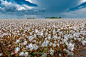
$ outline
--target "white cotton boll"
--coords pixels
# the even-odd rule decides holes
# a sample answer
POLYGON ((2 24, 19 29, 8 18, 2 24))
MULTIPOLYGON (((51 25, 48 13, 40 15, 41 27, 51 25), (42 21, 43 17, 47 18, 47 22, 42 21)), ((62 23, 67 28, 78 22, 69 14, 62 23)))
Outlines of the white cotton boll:
POLYGON ((54 53, 54 51, 51 47, 50 52, 50 54, 53 55, 54 53))
POLYGON ((48 37, 48 40, 52 39, 50 38, 52 37, 48 37))
POLYGON ((73 55, 73 52, 68 52, 68 55, 73 55))
POLYGON ((61 54, 58 55, 61 57, 61 54))
POLYGON ((19 56, 24 56, 24 52, 20 52, 19 56))
POLYGON ((59 43, 57 45, 59 48, 59 43))
POLYGON ((43 33, 41 31, 40 35, 43 36, 43 33))
POLYGON ((13 53, 12 51, 11 55, 15 54, 13 53))
POLYGON ((55 35, 53 37, 55 41, 57 38, 57 36, 55 35))
POLYGON ((45 53, 40 57, 47 57, 47 54, 45 53))
POLYGON ((39 44, 41 44, 41 41, 39 41, 39 44))
POLYGON ((26 46, 26 49, 28 49, 28 46, 26 46))
POLYGON ((36 40, 31 41, 34 42, 36 42, 36 40))
POLYGON ((4 53, 0 53, 0 56, 4 55, 2 54, 4 53))
POLYGON ((26 52, 24 53, 25 57, 29 56, 28 55, 28 52, 26 52))
POLYGON ((18 47, 15 48, 15 53, 19 53, 17 52, 21 49, 18 47))
POLYGON ((47 43, 43 42, 42 45, 43 47, 47 46, 47 43))
POLYGON ((57 42, 58 41, 54 41, 55 45, 57 42))
POLYGON ((35 29, 35 32, 38 33, 38 31, 39 30, 35 29))
POLYGON ((75 44, 69 43, 68 45, 68 49, 72 51, 73 51, 74 47, 75 44))
POLYGON ((34 38, 36 38, 36 34, 34 34, 34 38))
POLYGON ((20 42, 20 40, 18 40, 15 42, 16 44, 20 42))
POLYGON ((50 42, 49 46, 53 45, 52 44, 52 42, 50 42))
POLYGON ((30 51, 34 50, 33 49, 33 44, 31 43, 27 46, 30 48, 30 51))
POLYGON ((23 41, 25 42, 22 44, 26 45, 27 43, 27 41, 23 41))
POLYGON ((45 41, 48 45, 49 41, 48 40, 45 41))
POLYGON ((56 44, 53 44, 53 47, 56 47, 56 44))
POLYGON ((35 43, 33 46, 34 50, 37 50, 38 48, 38 47, 35 43))
POLYGON ((86 41, 83 40, 82 43, 84 46, 86 43, 86 41))
POLYGON ((80 41, 81 41, 81 38, 76 38, 80 41))
POLYGON ((60 44, 64 44, 64 42, 60 42, 60 44))
POLYGON ((34 39, 31 35, 29 38, 30 43, 33 39, 34 39))
POLYGON ((47 38, 44 39, 47 40, 47 38))
POLYGON ((75 41, 77 38, 74 38, 75 41))

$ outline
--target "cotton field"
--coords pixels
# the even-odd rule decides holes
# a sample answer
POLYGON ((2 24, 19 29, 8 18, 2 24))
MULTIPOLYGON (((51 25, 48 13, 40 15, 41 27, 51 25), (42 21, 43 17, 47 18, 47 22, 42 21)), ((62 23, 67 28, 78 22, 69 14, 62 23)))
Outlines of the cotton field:
MULTIPOLYGON (((28 19, 30 20, 24 19, 0 19, 0 56, 7 57, 22 57, 20 56, 27 57, 68 57, 69 55, 74 57, 78 56, 77 57, 83 56, 84 57, 84 53, 81 53, 79 52, 81 51, 83 52, 83 50, 86 50, 86 19, 32 19, 34 20, 28 19), (77 56, 74 56, 75 55, 77 56)), ((86 51, 85 51, 85 55, 86 55, 86 51)))

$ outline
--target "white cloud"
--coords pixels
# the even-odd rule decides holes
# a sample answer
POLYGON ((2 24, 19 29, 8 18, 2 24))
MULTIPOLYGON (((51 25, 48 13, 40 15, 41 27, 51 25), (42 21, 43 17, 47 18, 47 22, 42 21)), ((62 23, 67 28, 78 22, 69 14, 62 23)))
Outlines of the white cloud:
POLYGON ((28 1, 31 3, 34 3, 30 0, 25 0, 28 1))
POLYGON ((32 7, 24 4, 22 5, 27 9, 31 9, 36 7, 32 7))
POLYGON ((85 2, 86 2, 86 0, 81 0, 78 4, 80 5, 81 4, 85 2))

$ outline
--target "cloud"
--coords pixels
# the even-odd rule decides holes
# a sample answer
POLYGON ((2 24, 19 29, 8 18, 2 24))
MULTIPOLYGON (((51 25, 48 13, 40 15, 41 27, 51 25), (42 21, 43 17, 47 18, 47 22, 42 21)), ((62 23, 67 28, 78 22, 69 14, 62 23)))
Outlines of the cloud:
MULTIPOLYGON (((14 15, 18 16, 31 15, 39 15, 43 13, 44 11, 45 13, 45 9, 37 9, 37 8, 32 6, 32 7, 25 4, 20 5, 20 4, 10 2, 6 1, 4 1, 2 0, 1 3, 2 8, 1 6, 0 9, 0 13, 6 14, 9 15, 14 15)), ((23 1, 24 0, 22 0, 22 1, 23 1)))
POLYGON ((73 11, 81 9, 86 7, 86 2, 83 3, 75 7, 69 9, 69 11, 73 11))
POLYGON ((73 18, 79 18, 83 17, 81 18, 86 18, 85 14, 86 16, 86 8, 82 8, 74 11, 66 12, 63 14, 61 14, 68 18, 70 18, 70 16, 73 18))

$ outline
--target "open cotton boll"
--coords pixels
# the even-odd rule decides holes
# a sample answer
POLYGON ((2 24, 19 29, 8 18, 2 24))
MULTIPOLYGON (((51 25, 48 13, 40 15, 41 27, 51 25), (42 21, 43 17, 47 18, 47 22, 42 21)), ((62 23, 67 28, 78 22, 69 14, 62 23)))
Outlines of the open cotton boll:
POLYGON ((75 44, 69 43, 68 45, 68 49, 72 51, 73 51, 74 47, 75 44))
POLYGON ((40 57, 47 57, 47 54, 45 53, 40 57))
POLYGON ((23 41, 25 42, 22 44, 26 45, 27 43, 27 41, 23 41))
POLYGON ((22 52, 24 51, 20 52, 19 56, 24 56, 24 52, 22 52))
POLYGON ((56 44, 53 44, 53 47, 56 47, 56 44))
POLYGON ((49 41, 47 40, 43 42, 42 45, 43 47, 48 46, 49 41))
POLYGON ((37 34, 39 32, 36 28, 35 31, 37 34))
POLYGON ((26 52, 24 53, 25 57, 29 56, 28 55, 28 52, 26 52))
POLYGON ((50 55, 53 55, 54 53, 54 51, 51 47, 50 51, 50 55))
POLYGON ((13 53, 12 51, 11 55, 15 54, 13 53))
POLYGON ((15 48, 15 53, 19 53, 17 52, 21 49, 18 47, 15 48))
POLYGON ((49 36, 48 39, 49 40, 52 38, 49 36))
POLYGON ((0 56, 4 55, 2 54, 4 53, 0 53, 0 56))
POLYGON ((54 41, 55 45, 57 42, 58 41, 54 41))
POLYGON ((68 55, 73 55, 75 53, 71 52, 68 52, 68 55))
POLYGON ((35 50, 39 49, 37 48, 39 47, 35 44, 33 44, 34 51, 35 50))
POLYGON ((32 52, 33 49, 33 44, 31 43, 27 46, 29 47, 32 52))
POLYGON ((30 37, 28 38, 30 42, 34 39, 32 36, 28 36, 30 37))
POLYGON ((84 41, 83 39, 82 44, 85 45, 86 43, 85 39, 84 41))
POLYGON ((54 43, 50 42, 49 46, 50 46, 54 43))
POLYGON ((59 47, 59 43, 57 43, 58 48, 59 47))
POLYGON ((81 41, 81 38, 76 38, 80 41, 81 41))

